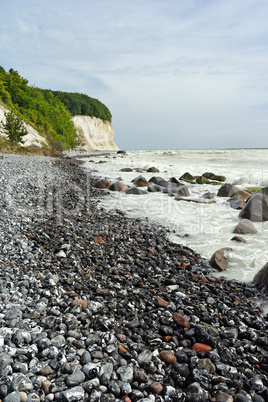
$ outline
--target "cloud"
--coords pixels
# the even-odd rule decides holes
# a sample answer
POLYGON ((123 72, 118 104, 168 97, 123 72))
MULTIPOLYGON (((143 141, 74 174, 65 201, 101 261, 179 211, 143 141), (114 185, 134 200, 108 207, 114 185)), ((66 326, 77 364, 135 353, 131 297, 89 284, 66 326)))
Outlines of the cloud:
POLYGON ((194 144, 206 147, 217 145, 227 147, 241 142, 254 146, 251 131, 258 130, 255 146, 268 146, 264 134, 267 129, 267 115, 268 27, 267 22, 268 4, 266 0, 168 0, 137 0, 133 3, 122 0, 98 0, 81 0, 75 3, 71 0, 43 1, 24 0, 22 8, 20 0, 10 0, 1 8, 0 23, 1 64, 5 69, 14 68, 33 84, 48 88, 84 92, 103 101, 112 112, 116 139, 120 147, 139 148, 141 142, 148 147, 154 142, 161 148, 175 148, 181 146, 190 147, 194 144))

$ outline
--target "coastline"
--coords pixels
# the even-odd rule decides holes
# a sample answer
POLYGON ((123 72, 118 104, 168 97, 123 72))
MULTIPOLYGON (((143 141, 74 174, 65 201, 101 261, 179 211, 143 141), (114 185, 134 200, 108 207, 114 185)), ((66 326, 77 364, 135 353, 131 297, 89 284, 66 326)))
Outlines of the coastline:
POLYGON ((240 395, 263 398, 268 397, 268 364, 267 319, 254 301, 260 295, 255 287, 238 281, 214 278, 212 269, 192 250, 168 241, 166 229, 139 219, 128 218, 120 211, 106 211, 97 205, 104 193, 92 187, 92 177, 75 158, 61 159, 4 155, 1 164, 2 183, 1 190, 2 215, 1 220, 1 260, 0 361, 0 398, 4 400, 20 392, 28 395, 26 400, 145 401, 210 401, 213 397, 218 402, 224 393, 228 401, 239 400, 240 395))

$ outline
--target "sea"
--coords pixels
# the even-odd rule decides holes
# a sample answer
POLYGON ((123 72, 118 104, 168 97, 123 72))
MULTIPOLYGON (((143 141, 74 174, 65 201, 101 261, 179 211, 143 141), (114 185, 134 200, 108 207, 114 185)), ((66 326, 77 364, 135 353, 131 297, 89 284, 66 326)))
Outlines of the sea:
MULTIPOLYGON (((130 195, 120 192, 112 192, 101 200, 100 206, 108 210, 117 209, 124 211, 130 217, 141 218, 153 223, 157 223, 169 229, 168 234, 171 241, 189 247, 206 259, 210 259, 214 252, 219 249, 225 247, 232 248, 227 254, 229 265, 227 270, 218 274, 229 279, 236 279, 246 282, 250 282, 254 276, 268 261, 268 222, 254 222, 258 234, 241 235, 247 243, 232 241, 233 231, 240 220, 239 211, 231 208, 226 198, 218 197, 217 193, 221 185, 205 184, 201 185, 185 183, 190 193, 190 197, 197 198, 208 192, 212 193, 216 202, 211 204, 199 204, 192 202, 178 201, 164 193, 148 193, 144 195, 130 195)), ((95 152, 89 151, 86 158, 82 158, 85 168, 90 170, 97 177, 107 178, 113 182, 121 180, 129 186, 133 186, 132 180, 141 175, 148 180, 153 176, 159 176, 165 179, 173 177, 179 179, 186 171, 195 176, 208 172, 227 177, 225 183, 231 183, 241 188, 256 186, 261 187, 268 186, 268 149, 204 149, 202 150, 130 150, 123 154, 115 152, 95 152), (160 173, 147 173, 149 167, 156 167, 160 173), (125 172, 120 169, 131 168, 131 172, 125 172)))

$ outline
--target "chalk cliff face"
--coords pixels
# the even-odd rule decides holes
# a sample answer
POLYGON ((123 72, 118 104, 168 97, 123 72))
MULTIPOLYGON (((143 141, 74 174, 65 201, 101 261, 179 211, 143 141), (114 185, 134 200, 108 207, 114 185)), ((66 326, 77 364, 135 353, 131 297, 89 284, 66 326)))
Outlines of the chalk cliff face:
POLYGON ((118 148, 114 142, 114 135, 113 128, 110 122, 94 117, 84 116, 78 115, 73 117, 73 121, 76 129, 79 140, 84 144, 83 147, 86 150, 118 150, 118 148))
MULTIPOLYGON (((48 145, 46 139, 39 134, 38 131, 28 124, 24 123, 24 125, 28 133, 27 135, 23 137, 24 144, 20 144, 23 146, 36 146, 41 147, 46 146, 48 145)), ((9 110, 4 108, 1 104, 0 106, 0 122, 6 123, 6 118, 4 114, 5 112, 9 112, 9 110)), ((6 136, 0 126, 0 135, 6 136)))

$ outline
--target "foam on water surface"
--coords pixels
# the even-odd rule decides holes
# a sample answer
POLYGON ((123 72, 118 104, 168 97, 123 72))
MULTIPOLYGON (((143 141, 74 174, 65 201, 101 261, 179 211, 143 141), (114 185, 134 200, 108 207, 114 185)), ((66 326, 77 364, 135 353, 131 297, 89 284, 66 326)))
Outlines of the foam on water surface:
MULTIPOLYGON (((143 196, 131 195, 120 193, 111 193, 111 197, 105 197, 100 204, 109 209, 120 209, 126 212, 130 217, 148 218, 150 222, 155 222, 171 229, 170 239, 192 248, 206 258, 210 258, 215 251, 223 247, 231 247, 232 251, 228 255, 229 269, 220 275, 245 281, 251 281, 258 270, 268 261, 268 222, 253 222, 258 231, 256 235, 243 235, 247 243, 240 243, 230 240, 234 236, 232 232, 239 221, 239 211, 230 208, 226 198, 215 196, 220 186, 204 185, 193 185, 186 183, 192 197, 199 197, 207 191, 214 193, 216 204, 196 204, 191 202, 177 201, 166 194, 158 193, 149 193, 143 196)), ((185 150, 128 151, 126 156, 121 157, 114 153, 104 156, 92 156, 89 161, 84 158, 86 168, 99 170, 97 175, 115 182, 119 177, 130 186, 133 179, 141 174, 148 180, 153 176, 160 176, 166 179, 173 177, 179 178, 183 173, 188 172, 194 176, 209 172, 226 176, 226 182, 243 187, 268 185, 268 149, 249 150, 185 150), (159 173, 138 173, 135 169, 147 169, 153 166, 159 169, 159 173), (121 168, 132 168, 133 172, 121 172, 121 168)))

